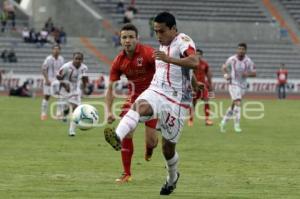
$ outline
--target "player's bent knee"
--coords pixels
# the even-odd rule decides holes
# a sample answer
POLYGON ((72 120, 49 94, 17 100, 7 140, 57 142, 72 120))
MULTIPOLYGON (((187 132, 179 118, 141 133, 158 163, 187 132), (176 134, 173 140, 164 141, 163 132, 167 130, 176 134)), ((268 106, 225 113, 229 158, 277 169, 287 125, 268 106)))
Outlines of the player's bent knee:
POLYGON ((142 116, 148 116, 153 114, 153 111, 151 105, 145 100, 138 100, 138 101, 134 103, 133 108, 133 110, 139 113, 141 117, 142 116))

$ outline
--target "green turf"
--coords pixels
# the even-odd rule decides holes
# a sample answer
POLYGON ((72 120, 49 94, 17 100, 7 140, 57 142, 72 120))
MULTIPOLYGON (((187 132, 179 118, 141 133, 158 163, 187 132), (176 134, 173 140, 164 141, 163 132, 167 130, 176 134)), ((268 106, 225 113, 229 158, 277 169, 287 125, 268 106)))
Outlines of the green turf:
MULTIPOLYGON (((73 138, 67 136, 68 125, 51 119, 43 122, 39 120, 40 104, 41 99, 27 99, 4 97, 0 97, 0 198, 95 198, 112 199, 121 198, 125 199, 154 198, 160 198, 159 193, 160 188, 165 180, 166 173, 160 147, 156 149, 151 163, 143 161, 144 145, 144 137, 143 128, 138 128, 135 135, 135 153, 132 167, 134 182, 123 185, 115 185, 114 180, 121 172, 120 154, 105 143, 102 134, 102 128, 98 128, 84 132, 77 131, 77 136, 73 138)), ((241 124, 243 132, 239 134, 232 132, 232 120, 228 126, 228 131, 224 134, 219 133, 217 125, 206 127, 197 120, 193 128, 185 127, 178 147, 181 177, 176 190, 171 198, 226 198, 230 199, 245 198, 253 199, 258 198, 300 198, 300 112, 300 101, 262 101, 265 107, 265 117, 260 120, 248 120, 242 119, 241 124)), ((216 125, 221 119, 215 119, 216 125)), ((228 100, 223 103, 228 106, 228 100)))

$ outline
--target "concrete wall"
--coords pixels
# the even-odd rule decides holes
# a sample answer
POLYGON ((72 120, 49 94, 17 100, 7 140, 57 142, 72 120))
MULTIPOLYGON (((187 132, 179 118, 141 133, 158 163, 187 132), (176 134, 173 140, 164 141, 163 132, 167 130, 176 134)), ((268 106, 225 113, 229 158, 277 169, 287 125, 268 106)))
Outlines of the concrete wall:
MULTIPOLYGON (((189 35, 195 40, 200 41, 229 42, 250 41, 256 41, 273 42, 279 40, 279 29, 276 24, 262 23, 237 23, 233 22, 229 23, 221 22, 203 22, 181 21, 177 21, 179 32, 184 32, 189 35)), ((76 0, 32 0, 33 20, 34 27, 40 29, 44 24, 48 17, 52 17, 55 25, 60 26, 64 26, 67 33, 73 36, 85 36, 96 37, 105 35, 102 31, 100 20, 96 20, 92 15, 79 5, 76 0)), ((140 36, 143 37, 149 37, 149 29, 147 20, 135 20, 134 23, 139 28, 140 36)))
POLYGON ((93 37, 98 36, 102 34, 102 28, 100 28, 101 21, 96 19, 88 12, 78 4, 76 0, 32 0, 33 20, 34 27, 38 29, 43 28, 44 24, 49 17, 52 17, 55 26, 63 26, 68 35, 77 36, 88 36, 93 37))
MULTIPOLYGON (((276 24, 262 23, 237 23, 233 22, 229 23, 217 22, 201 22, 181 21, 177 21, 177 25, 179 32, 183 32, 187 34, 193 38, 193 40, 202 41, 227 42, 252 41, 258 41, 271 42, 275 41, 279 39, 279 29, 276 24)), ((140 35, 142 37, 149 37, 149 32, 148 21, 142 20, 135 20, 133 23, 139 27, 140 35)))

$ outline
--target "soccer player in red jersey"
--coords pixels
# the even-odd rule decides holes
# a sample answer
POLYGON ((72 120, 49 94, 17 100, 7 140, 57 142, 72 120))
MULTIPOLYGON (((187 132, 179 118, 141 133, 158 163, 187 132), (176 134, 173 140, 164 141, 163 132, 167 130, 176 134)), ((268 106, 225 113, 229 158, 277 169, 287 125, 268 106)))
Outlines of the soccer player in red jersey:
MULTIPOLYGON (((213 92, 212 83, 212 74, 209 65, 206 60, 203 59, 203 52, 201 49, 197 49, 196 52, 199 58, 199 63, 197 67, 194 71, 195 76, 198 82, 199 83, 204 85, 203 89, 198 91, 194 94, 193 101, 193 105, 195 108, 198 99, 202 99, 204 102, 205 124, 208 125, 213 125, 213 121, 209 119, 210 112, 209 99, 209 93, 213 92)), ((187 125, 191 126, 193 125, 193 113, 192 113, 187 125)))
MULTIPOLYGON (((107 119, 108 123, 114 122, 115 118, 112 111, 112 105, 114 97, 113 94, 113 83, 120 79, 120 75, 125 75, 129 82, 129 95, 122 108, 122 111, 120 115, 122 117, 127 113, 138 96, 149 86, 155 72, 155 60, 153 56, 154 50, 152 47, 144 45, 138 42, 138 30, 133 24, 125 24, 120 31, 120 39, 123 49, 115 58, 111 67, 110 74, 110 80, 105 100, 107 108, 107 119)), ((122 140, 121 147, 121 153, 124 172, 120 178, 116 179, 116 182, 121 183, 131 181, 131 161, 134 149, 132 138, 133 136, 133 131, 122 140)), ((145 160, 149 161, 152 155, 153 150, 157 145, 158 140, 156 132, 156 120, 151 120, 145 123, 145 141, 146 143, 145 160)))
POLYGON ((288 71, 289 70, 285 69, 285 65, 283 64, 281 64, 280 68, 277 72, 278 91, 278 98, 281 99, 285 99, 286 97, 286 87, 288 75, 288 71))

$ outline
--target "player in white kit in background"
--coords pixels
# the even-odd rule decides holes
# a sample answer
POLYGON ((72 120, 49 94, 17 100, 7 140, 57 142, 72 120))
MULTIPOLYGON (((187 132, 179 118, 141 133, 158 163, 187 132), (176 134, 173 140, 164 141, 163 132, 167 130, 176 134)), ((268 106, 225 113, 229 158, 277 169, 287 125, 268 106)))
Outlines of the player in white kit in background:
POLYGON ((184 119, 188 118, 192 100, 192 87, 191 83, 193 71, 198 65, 198 60, 194 43, 190 37, 182 33, 177 33, 176 21, 174 16, 167 12, 162 12, 155 17, 154 22, 154 29, 157 39, 160 44, 160 49, 154 52, 156 71, 150 86, 136 100, 133 106, 121 120, 115 132, 110 128, 106 128, 104 133, 106 141, 117 150, 121 150, 120 141, 130 132, 135 129, 139 121, 144 122, 154 118, 159 119, 158 124, 162 134, 162 149, 168 172, 166 183, 162 187, 160 191, 160 195, 170 195, 176 187, 177 182, 179 178, 179 174, 177 167, 179 161, 179 157, 176 151, 176 144, 179 139, 184 122, 184 119))
MULTIPOLYGON (((87 87, 88 81, 88 77, 86 73, 88 69, 88 68, 83 62, 84 57, 83 53, 79 52, 75 52, 74 54, 73 52, 73 60, 66 63, 62 66, 58 72, 57 76, 56 76, 63 88, 68 92, 64 94, 64 96, 69 104, 69 106, 66 106, 64 112, 65 115, 69 115, 70 109, 74 110, 77 106, 81 104, 81 99, 82 91, 85 92, 87 87)), ((74 122, 70 121, 69 136, 75 136, 75 131, 76 125, 74 122)))
MULTIPOLYGON (((64 63, 64 58, 60 55, 60 51, 61 49, 59 45, 54 45, 52 48, 52 54, 46 57, 42 66, 42 73, 44 78, 43 87, 43 93, 44 97, 42 101, 41 108, 41 120, 46 120, 47 118, 48 106, 49 100, 51 95, 59 95, 59 83, 56 78, 56 75, 58 71, 64 63)), ((58 105, 57 108, 57 116, 61 114, 62 112, 62 107, 58 105)), ((58 104, 60 104, 60 99, 58 99, 58 104)))
POLYGON ((227 122, 231 117, 235 116, 234 121, 234 128, 235 132, 240 132, 243 130, 240 128, 241 108, 241 101, 247 87, 246 79, 249 77, 256 77, 256 72, 255 65, 251 59, 246 55, 247 49, 247 43, 238 43, 237 54, 232 56, 227 59, 226 63, 222 65, 222 70, 224 77, 229 83, 229 92, 232 100, 232 104, 228 109, 223 119, 220 124, 220 129, 223 134, 225 131, 225 126, 227 122))

